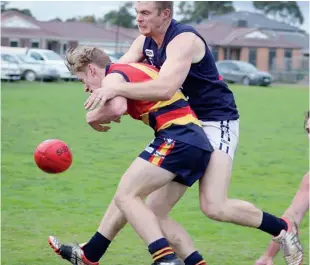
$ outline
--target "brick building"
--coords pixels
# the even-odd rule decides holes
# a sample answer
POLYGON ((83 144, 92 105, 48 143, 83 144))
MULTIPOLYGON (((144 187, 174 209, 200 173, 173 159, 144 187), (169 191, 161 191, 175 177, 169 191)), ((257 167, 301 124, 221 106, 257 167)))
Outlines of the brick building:
MULTIPOLYGON (((199 24, 192 24, 205 39, 210 47, 216 60, 231 59, 247 61, 251 63, 261 70, 266 71, 283 71, 302 67, 301 63, 305 57, 309 56, 309 35, 298 28, 271 20, 260 14, 248 12, 236 12, 215 17, 209 20, 203 21, 199 24)), ((130 29, 118 28, 101 24, 95 24, 79 22, 41 21, 37 20, 14 11, 8 11, 1 14, 1 46, 36 47, 54 50, 56 52, 63 55, 68 47, 87 44, 94 45, 118 52, 126 52, 132 42, 139 34, 138 29, 130 29)), ((307 60, 305 65, 308 65, 307 60)))
POLYGON ((109 27, 102 25, 80 22, 43 21, 39 21, 31 17, 27 16, 15 11, 8 11, 1 14, 1 46, 22 47, 26 47, 41 48, 53 50, 62 56, 68 47, 74 47, 78 45, 94 45, 118 52, 126 52, 135 38, 139 34, 137 30, 118 29, 115 27, 109 27))
POLYGON ((309 54, 309 35, 301 29, 272 20, 261 14, 242 11, 214 17, 209 20, 203 21, 199 24, 193 25, 206 40, 208 44, 212 49, 214 56, 216 60, 232 59, 246 61, 251 63, 259 69, 264 71, 287 70, 302 67, 302 62, 308 62, 309 54))

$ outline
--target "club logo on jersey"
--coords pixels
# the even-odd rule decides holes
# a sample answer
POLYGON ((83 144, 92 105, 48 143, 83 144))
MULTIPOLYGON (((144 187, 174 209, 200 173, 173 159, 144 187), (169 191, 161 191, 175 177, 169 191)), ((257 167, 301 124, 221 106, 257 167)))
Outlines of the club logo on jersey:
POLYGON ((145 53, 150 64, 154 66, 154 54, 153 50, 149 49, 145 49, 145 53))
POLYGON ((169 138, 164 138, 165 141, 167 145, 171 145, 175 143, 175 141, 173 139, 169 138))
POLYGON ((145 52, 148 57, 154 57, 154 53, 153 50, 147 49, 146 48, 145 52))

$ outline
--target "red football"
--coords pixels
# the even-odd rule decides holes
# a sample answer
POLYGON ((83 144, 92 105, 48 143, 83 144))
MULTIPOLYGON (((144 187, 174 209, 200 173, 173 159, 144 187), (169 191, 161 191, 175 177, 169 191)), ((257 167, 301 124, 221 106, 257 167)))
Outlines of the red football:
POLYGON ((67 170, 70 166, 72 162, 72 154, 67 144, 61 140, 55 139, 51 139, 44 141, 38 145, 35 151, 34 155, 34 159, 38 167, 43 171, 47 173, 55 174, 63 172, 67 170))

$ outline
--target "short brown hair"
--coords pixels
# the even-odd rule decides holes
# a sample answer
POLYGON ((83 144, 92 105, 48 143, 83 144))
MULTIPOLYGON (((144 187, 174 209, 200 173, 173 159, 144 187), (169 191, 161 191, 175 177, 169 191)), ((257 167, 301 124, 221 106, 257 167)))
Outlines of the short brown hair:
POLYGON ((65 63, 69 70, 69 71, 73 73, 80 72, 84 71, 87 65, 91 63, 95 64, 99 67, 101 68, 105 68, 111 61, 108 55, 101 49, 96 47, 86 46, 77 46, 79 47, 69 49, 66 54, 65 63))
POLYGON ((164 10, 166 9, 170 9, 170 17, 174 16, 173 15, 173 5, 174 5, 173 1, 154 1, 154 4, 155 2, 157 9, 158 7, 158 14, 159 14, 164 10))

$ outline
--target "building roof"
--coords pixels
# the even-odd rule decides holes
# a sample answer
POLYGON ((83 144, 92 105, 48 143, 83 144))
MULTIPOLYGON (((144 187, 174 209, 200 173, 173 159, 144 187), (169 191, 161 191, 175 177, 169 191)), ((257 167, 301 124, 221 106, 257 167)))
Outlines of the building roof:
POLYGON ((107 26, 100 24, 95 24, 83 22, 75 22, 47 21, 40 21, 15 11, 2 12, 1 21, 2 22, 1 29, 2 35, 29 37, 49 37, 72 40, 79 40, 103 42, 115 42, 117 37, 119 42, 126 42, 130 43, 134 40, 138 33, 138 30, 126 29, 119 29, 118 36, 116 36, 117 28, 115 27, 108 28, 107 26), (5 26, 4 23, 11 19, 21 19, 25 23, 30 23, 30 28, 24 27, 16 27, 16 25, 5 26))
MULTIPOLYGON (((140 34, 137 28, 130 29, 108 25, 79 22, 44 21, 40 21, 15 11, 2 12, 1 20, 2 24, 1 26, 2 36, 20 37, 29 38, 50 38, 86 42, 107 42, 114 43, 118 42, 128 44, 132 43, 136 37, 140 34)), ((227 23, 227 19, 237 18, 241 18, 245 16, 240 14, 248 14, 249 21, 252 21, 249 14, 254 14, 260 17, 263 15, 249 12, 237 12, 220 16, 217 16, 224 21, 214 19, 205 23, 197 24, 192 24, 205 39, 208 44, 212 46, 236 46, 286 48, 293 48, 309 50, 309 36, 301 32, 293 31, 278 31, 251 26, 256 24, 249 23, 247 27, 236 27, 233 22, 227 23)), ((292 27, 287 25, 283 24, 287 27, 292 27)))
POLYGON ((309 52, 309 34, 298 32, 280 32, 281 31, 277 32, 277 34, 286 41, 299 45, 304 49, 308 49, 308 54, 309 52))
POLYGON ((239 11, 237 12, 233 12, 226 14, 217 16, 213 16, 210 20, 204 20, 200 23, 207 23, 210 21, 216 21, 221 22, 225 24, 236 26, 237 21, 242 20, 248 21, 247 22, 247 26, 251 28, 266 29, 270 30, 283 31, 304 32, 304 31, 297 27, 292 26, 275 20, 270 19, 264 15, 259 13, 253 12, 243 11, 239 11))
POLYGON ((267 32, 260 30, 256 28, 244 28, 236 27, 222 23, 213 21, 211 21, 207 24, 199 24, 194 26, 210 46, 225 46, 230 47, 234 46, 239 47, 245 46, 249 47, 284 48, 293 48, 302 49, 302 44, 293 42, 287 40, 277 32, 267 32))

